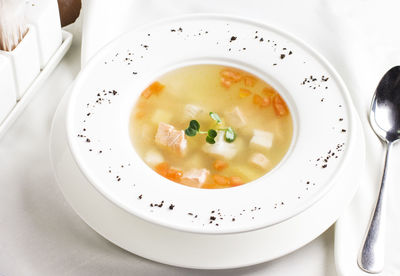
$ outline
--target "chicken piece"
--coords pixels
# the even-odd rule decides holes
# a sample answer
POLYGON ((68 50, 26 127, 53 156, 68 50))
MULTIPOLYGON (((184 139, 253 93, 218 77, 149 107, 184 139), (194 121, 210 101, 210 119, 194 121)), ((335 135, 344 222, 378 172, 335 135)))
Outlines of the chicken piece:
POLYGON ((272 133, 265 131, 255 129, 254 131, 253 129, 253 136, 250 141, 250 145, 254 147, 258 148, 260 147, 265 149, 269 149, 272 147, 274 135, 272 133))
POLYGON ((196 105, 188 104, 184 106, 184 112, 183 117, 186 119, 194 119, 198 117, 198 115, 204 111, 204 109, 196 105))
POLYGON ((247 121, 246 118, 239 108, 239 107, 236 106, 232 111, 228 112, 225 113, 225 117, 228 123, 229 124, 236 128, 239 128, 245 126, 247 121))
POLYGON ((177 130, 171 125, 164 123, 159 123, 155 139, 156 144, 163 146, 165 146, 169 148, 175 152, 182 154, 184 153, 186 148, 187 148, 187 142, 184 131, 182 130, 177 130))
POLYGON ((203 151, 213 156, 223 158, 228 160, 233 158, 236 154, 238 150, 235 143, 229 143, 224 140, 224 131, 218 131, 217 136, 215 139, 215 144, 205 144, 202 148, 203 151))
POLYGON ((146 153, 144 159, 146 163, 147 164, 151 166, 155 166, 165 161, 161 153, 156 150, 152 149, 147 152, 146 153))
POLYGON ((266 169, 268 168, 270 164, 270 160, 264 155, 261 153, 255 153, 253 154, 252 154, 249 161, 256 166, 262 169, 266 169))
POLYGON ((194 187, 198 187, 198 188, 202 186, 206 180, 210 172, 206 169, 202 168, 204 169, 192 169, 188 171, 183 173, 181 180, 181 183, 188 186, 194 187))

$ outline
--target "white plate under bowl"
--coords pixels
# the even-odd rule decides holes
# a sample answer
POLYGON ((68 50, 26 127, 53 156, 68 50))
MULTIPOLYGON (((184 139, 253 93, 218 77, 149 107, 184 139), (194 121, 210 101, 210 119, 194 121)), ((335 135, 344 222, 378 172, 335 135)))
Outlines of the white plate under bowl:
POLYGON ((127 33, 108 45, 92 58, 77 78, 66 109, 66 122, 67 140, 74 160, 91 184, 108 199, 131 214, 153 223, 188 232, 210 234, 215 233, 222 234, 252 231, 280 223, 301 213, 315 204, 329 192, 347 166, 354 166, 352 154, 360 144, 357 138, 357 121, 349 94, 340 77, 325 59, 296 38, 279 30, 250 20, 216 15, 192 15, 162 21, 127 33), (289 152, 277 168, 255 181, 235 188, 213 190, 192 188, 172 182, 158 175, 142 161, 132 146, 129 133, 129 120, 131 111, 142 90, 158 76, 174 68, 187 65, 208 63, 221 64, 241 68, 266 80, 276 88, 287 102, 294 120, 294 138, 289 152))
POLYGON ((72 155, 67 140, 65 118, 66 106, 70 93, 66 93, 54 117, 51 138, 50 151, 53 168, 60 188, 68 202, 81 218, 98 233, 108 240, 130 252, 155 261, 171 265, 189 268, 208 269, 221 269, 242 267, 269 261, 294 251, 317 237, 335 222, 349 204, 358 187, 358 174, 364 167, 364 138, 358 118, 353 128, 353 132, 359 143, 350 150, 349 162, 336 178, 331 188, 325 196, 305 211, 281 223, 258 230, 233 234, 214 235, 183 232, 148 222, 135 216, 114 204, 105 197, 90 184, 79 168, 72 155))

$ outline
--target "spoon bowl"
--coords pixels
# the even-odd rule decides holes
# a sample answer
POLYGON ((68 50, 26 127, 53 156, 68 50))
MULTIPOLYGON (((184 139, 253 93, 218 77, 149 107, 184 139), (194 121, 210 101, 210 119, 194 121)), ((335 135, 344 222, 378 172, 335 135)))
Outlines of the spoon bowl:
POLYGON ((370 116, 370 123, 375 133, 383 140, 387 142, 393 142, 400 139, 400 66, 395 66, 386 73, 381 80, 376 90, 376 92, 372 100, 370 116))

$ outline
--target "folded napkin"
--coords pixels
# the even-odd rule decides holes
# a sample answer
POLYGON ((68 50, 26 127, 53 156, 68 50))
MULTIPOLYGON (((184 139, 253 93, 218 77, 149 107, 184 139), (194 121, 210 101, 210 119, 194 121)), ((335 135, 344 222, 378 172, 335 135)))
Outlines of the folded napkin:
MULTIPOLYGON (((366 170, 360 172, 360 189, 348 211, 337 221, 335 237, 335 255, 337 272, 342 275, 365 275, 357 266, 356 259, 376 195, 383 165, 384 148, 369 126, 367 115, 371 98, 377 84, 384 73, 393 66, 400 64, 400 35, 398 35, 398 12, 400 5, 399 1, 366 1, 360 0, 348 1, 344 0, 334 1, 323 0, 295 1, 264 1, 250 0, 244 1, 222 0, 218 1, 206 0, 201 1, 189 0, 164 1, 160 0, 136 1, 125 1, 85 0, 84 5, 82 61, 83 65, 105 44, 126 31, 141 24, 165 17, 196 12, 207 12, 233 14, 251 18, 283 29, 292 33, 306 41, 329 60, 346 82, 362 122, 366 138, 366 170)), ((394 146, 391 163, 392 168, 388 176, 388 203, 387 263, 384 275, 400 275, 400 237, 395 234, 400 232, 400 185, 394 179, 400 179, 400 146, 394 146)))

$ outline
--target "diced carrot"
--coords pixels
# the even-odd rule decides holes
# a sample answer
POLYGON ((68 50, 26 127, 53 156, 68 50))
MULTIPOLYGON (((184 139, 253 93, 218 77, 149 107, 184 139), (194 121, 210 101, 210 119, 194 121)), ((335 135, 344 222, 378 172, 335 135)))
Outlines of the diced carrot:
POLYGON ((183 174, 184 173, 180 170, 172 168, 169 168, 167 172, 166 178, 167 178, 173 181, 178 182, 179 182, 183 174))
POLYGON ((264 88, 262 92, 268 97, 269 97, 271 101, 276 94, 277 94, 274 88, 268 85, 268 86, 264 88))
POLYGON ((184 173, 180 170, 173 168, 171 168, 169 164, 167 162, 163 162, 155 166, 155 171, 159 174, 173 181, 178 182, 180 181, 183 174, 184 173))
POLYGON ((201 187, 201 188, 206 189, 214 189, 225 188, 227 187, 223 186, 210 182, 206 183, 204 183, 201 187))
POLYGON ((218 175, 213 175, 213 177, 214 183, 218 185, 229 186, 230 184, 229 178, 224 176, 218 175))
POLYGON ((161 83, 157 81, 155 82, 154 82, 148 87, 143 91, 141 95, 145 98, 147 99, 154 94, 158 94, 164 89, 165 85, 161 84, 161 83))
POLYGON ((142 110, 141 110, 139 111, 135 114, 135 117, 138 119, 140 119, 144 117, 146 113, 142 110))
POLYGON ((241 72, 236 71, 232 69, 224 68, 226 69, 221 70, 220 75, 224 78, 230 80, 235 83, 240 81, 242 77, 240 73, 241 72))
POLYGON ((278 94, 274 97, 273 102, 274 110, 276 115, 279 116, 284 116, 288 114, 288 109, 284 100, 278 94))
POLYGON ((167 175, 169 167, 169 164, 167 162, 163 162, 155 166, 155 171, 159 174, 165 177, 167 175))
POLYGON ((251 91, 247 90, 249 89, 240 88, 239 94, 240 98, 244 98, 250 95, 251 95, 251 91))
POLYGON ((235 176, 233 176, 229 178, 230 182, 230 185, 233 186, 238 186, 244 184, 244 181, 240 178, 242 177, 235 176))
POLYGON ((260 95, 255 94, 253 97, 253 103, 261 107, 265 107, 269 106, 270 102, 269 98, 260 96, 260 95))
POLYGON ((251 76, 245 76, 243 77, 245 86, 251 87, 255 87, 254 86, 257 80, 255 77, 251 76))
POLYGON ((220 171, 228 167, 228 163, 222 160, 217 160, 213 163, 213 167, 217 170, 220 171))
POLYGON ((221 85, 226 88, 230 88, 232 84, 233 84, 231 80, 227 79, 228 78, 221 77, 221 85))

